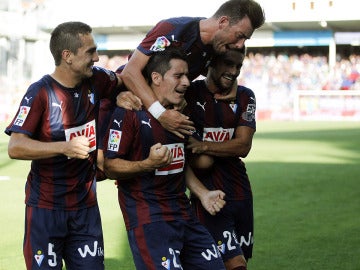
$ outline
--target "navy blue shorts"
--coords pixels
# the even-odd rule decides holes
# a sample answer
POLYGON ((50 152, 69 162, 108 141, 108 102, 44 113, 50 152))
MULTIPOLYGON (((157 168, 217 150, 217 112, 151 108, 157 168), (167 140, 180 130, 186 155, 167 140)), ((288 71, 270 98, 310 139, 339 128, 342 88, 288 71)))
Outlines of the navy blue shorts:
POLYGON ((200 201, 196 199, 192 199, 192 207, 201 222, 209 231, 215 240, 224 260, 225 261, 238 255, 243 254, 246 260, 252 257, 253 244, 254 240, 254 231, 253 204, 252 199, 237 201, 226 201, 226 204, 222 210, 214 216, 210 215, 202 206, 200 201))
POLYGON ((23 250, 27 269, 29 270, 50 269, 61 270, 63 266, 63 259, 67 270, 104 270, 104 248, 103 237, 100 213, 98 206, 74 211, 52 210, 34 207, 26 206, 25 223, 25 230, 23 250))
POLYGON ((226 270, 220 254, 213 239, 207 230, 197 220, 181 221, 176 221, 164 222, 160 221, 144 225, 128 231, 128 238, 136 267, 137 270, 171 270, 175 269, 208 270, 226 270))

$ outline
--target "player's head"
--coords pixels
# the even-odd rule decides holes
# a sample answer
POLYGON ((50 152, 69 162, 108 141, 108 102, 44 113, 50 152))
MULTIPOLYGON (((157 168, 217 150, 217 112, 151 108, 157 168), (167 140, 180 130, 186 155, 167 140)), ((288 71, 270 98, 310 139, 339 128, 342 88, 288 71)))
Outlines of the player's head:
POLYGON ((224 54, 220 55, 216 55, 212 60, 208 70, 207 78, 209 86, 218 91, 218 93, 225 94, 229 93, 234 85, 235 83, 237 86, 237 77, 239 76, 243 61, 245 57, 245 46, 241 49, 237 50, 233 49, 228 51, 224 54))
POLYGON ((71 22, 65 22, 60 24, 52 31, 50 41, 50 50, 52 54, 55 61, 56 66, 60 65, 62 59, 62 55, 64 50, 68 50, 76 55, 78 49, 83 46, 83 41, 82 43, 81 35, 87 35, 92 33, 92 28, 88 25, 84 23, 80 22, 73 21, 71 22))
POLYGON ((253 0, 228 0, 220 6, 213 16, 217 18, 224 16, 229 16, 230 25, 236 24, 239 21, 246 17, 250 18, 251 26, 255 29, 260 27, 264 24, 265 20, 265 15, 263 10, 259 3, 253 0))
POLYGON ((222 4, 212 17, 217 20, 218 25, 218 29, 214 35, 212 43, 214 49, 216 53, 223 53, 229 49, 245 47, 245 41, 250 38, 255 30, 263 25, 265 21, 265 16, 264 11, 260 5, 254 0, 229 0, 222 4))
POLYGON ((177 105, 183 102, 185 92, 190 83, 188 77, 188 65, 186 55, 182 49, 169 47, 162 51, 153 53, 143 71, 145 77, 162 105, 165 106, 177 105))

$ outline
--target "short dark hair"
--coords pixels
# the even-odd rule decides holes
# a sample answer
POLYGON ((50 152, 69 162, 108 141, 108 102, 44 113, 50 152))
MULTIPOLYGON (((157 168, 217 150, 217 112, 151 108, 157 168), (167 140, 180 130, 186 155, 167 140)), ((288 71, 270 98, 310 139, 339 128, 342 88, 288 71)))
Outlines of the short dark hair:
POLYGON ((151 80, 151 73, 153 72, 157 72, 162 75, 164 75, 171 67, 169 62, 173 59, 179 59, 184 61, 187 62, 187 58, 185 52, 179 47, 167 47, 165 50, 156 52, 152 54, 150 58, 143 71, 143 74, 146 79, 150 84, 151 80))
POLYGON ((92 32, 92 28, 88 25, 86 23, 74 21, 69 22, 65 22, 60 24, 51 32, 50 45, 50 50, 53 56, 56 66, 60 65, 62 56, 62 51, 67 49, 74 53, 77 53, 78 48, 82 47, 82 43, 79 34, 88 34, 92 32))
POLYGON ((246 55, 246 49, 244 45, 242 48, 238 49, 231 49, 225 52, 226 53, 219 54, 215 54, 211 60, 209 67, 213 67, 214 68, 219 61, 223 61, 225 57, 226 57, 228 53, 234 52, 238 53, 240 58, 242 58, 243 61, 246 55))
POLYGON ((228 0, 227 2, 223 3, 215 13, 212 17, 218 18, 222 16, 228 16, 230 19, 230 24, 235 24, 246 16, 250 19, 253 28, 256 29, 262 26, 265 22, 265 14, 263 9, 260 4, 253 0, 228 0))

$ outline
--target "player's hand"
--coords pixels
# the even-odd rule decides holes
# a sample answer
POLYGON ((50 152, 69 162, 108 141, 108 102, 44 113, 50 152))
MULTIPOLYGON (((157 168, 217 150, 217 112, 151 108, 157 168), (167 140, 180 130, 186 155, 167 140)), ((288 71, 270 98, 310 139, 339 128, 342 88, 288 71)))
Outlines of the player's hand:
POLYGON ((208 150, 208 145, 207 147, 206 142, 196 140, 195 138, 191 137, 190 136, 186 147, 187 149, 191 149, 192 153, 197 154, 201 154, 208 150))
POLYGON ((202 205, 205 209, 208 212, 212 215, 215 215, 225 206, 226 202, 224 199, 225 198, 225 194, 223 191, 219 190, 215 190, 213 191, 209 191, 204 195, 200 198, 202 205))
POLYGON ((119 108, 120 107, 130 110, 140 110, 142 105, 140 98, 135 95, 130 91, 121 91, 117 96, 116 100, 116 104, 119 108))
POLYGON ((89 157, 90 145, 89 139, 85 136, 77 136, 79 137, 75 137, 68 142, 65 151, 65 155, 69 157, 70 158, 85 159, 89 157))
POLYGON ((169 165, 172 161, 172 154, 168 147, 165 146, 160 143, 157 143, 150 148, 150 151, 149 156, 145 161, 148 167, 152 169, 160 168, 169 165))
POLYGON ((193 122, 188 119, 190 118, 182 114, 178 111, 174 109, 172 110, 166 110, 162 113, 158 119, 158 120, 164 128, 181 138, 184 138, 184 135, 190 135, 195 131, 194 124, 193 122))

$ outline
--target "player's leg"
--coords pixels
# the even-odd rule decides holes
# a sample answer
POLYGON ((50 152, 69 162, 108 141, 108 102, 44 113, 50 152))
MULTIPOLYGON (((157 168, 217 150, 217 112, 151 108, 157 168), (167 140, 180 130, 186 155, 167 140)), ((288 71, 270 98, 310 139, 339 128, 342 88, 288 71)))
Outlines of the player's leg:
POLYGON ((128 231, 128 238, 134 261, 137 270, 158 270, 169 269, 167 270, 181 269, 181 262, 179 256, 183 246, 182 240, 184 231, 183 221, 174 221, 168 222, 162 221, 158 221, 135 228, 128 231))
POLYGON ((242 250, 247 261, 252 257, 252 253, 254 241, 254 226, 253 207, 253 203, 252 198, 236 202, 237 206, 236 205, 237 210, 234 212, 235 224, 235 228, 236 234, 242 250))
POLYGON ((193 209, 195 209, 197 215, 202 224, 206 227, 214 239, 217 245, 218 249, 222 256, 225 265, 227 270, 240 269, 246 269, 247 264, 242 250, 238 241, 233 213, 236 209, 236 204, 232 201, 228 201, 222 210, 214 216, 210 215, 202 206, 200 201, 196 200, 193 203, 193 209))
POLYGON ((56 211, 34 207, 26 206, 25 215, 25 230, 23 247, 23 251, 27 270, 35 270, 48 269, 61 270, 63 265, 62 262, 62 253, 64 245, 63 239, 65 238, 66 232, 66 218, 60 211, 56 211))
POLYGON ((214 240, 208 231, 197 219, 188 220, 184 236, 184 247, 180 255, 182 263, 184 269, 211 270, 220 270, 225 268, 221 255, 218 249, 214 240))
POLYGON ((104 247, 103 236, 100 213, 97 205, 90 208, 70 212, 68 227, 69 231, 64 251, 64 259, 67 270, 86 270, 90 269, 95 270, 104 270, 104 247))

